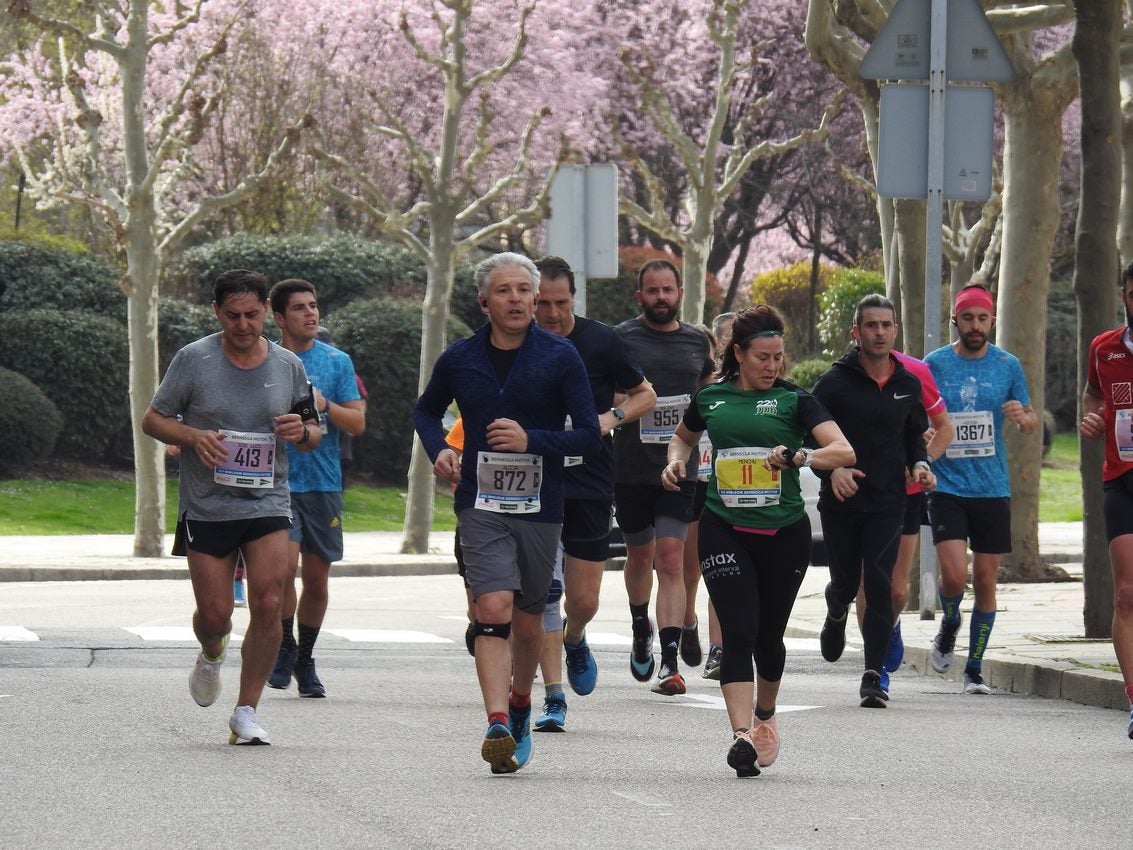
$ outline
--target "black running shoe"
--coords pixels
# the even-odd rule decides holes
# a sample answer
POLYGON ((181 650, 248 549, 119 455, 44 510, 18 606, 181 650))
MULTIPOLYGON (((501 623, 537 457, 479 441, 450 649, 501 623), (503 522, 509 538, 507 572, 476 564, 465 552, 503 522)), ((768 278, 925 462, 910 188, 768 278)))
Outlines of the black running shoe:
POLYGON ((306 664, 296 664, 294 670, 299 696, 305 698, 325 698, 326 694, 325 688, 316 674, 314 658, 306 664))
POLYGON ((690 626, 682 626, 679 647, 680 659, 689 667, 694 668, 699 667, 703 660, 703 653, 699 637, 697 620, 690 626))
POLYGON ((832 585, 827 584, 825 594, 828 608, 828 612, 820 633, 820 643, 821 653, 824 659, 829 662, 835 662, 839 660, 845 648, 845 633, 848 616, 848 606, 843 608, 841 617, 836 619, 833 614, 834 607, 830 600, 830 592, 832 585))
POLYGON ((885 708, 888 697, 887 693, 881 688, 880 675, 876 672, 867 670, 862 677, 860 689, 861 707, 866 708, 885 708))
POLYGON ((639 635, 635 629, 633 636, 630 664, 632 673, 635 679, 640 682, 648 682, 652 677, 655 667, 655 659, 653 653, 654 628, 651 620, 647 621, 648 631, 639 635))
POLYGON ((760 775, 760 770, 756 763, 757 754, 748 729, 739 729, 734 732, 734 740, 727 756, 727 764, 736 771, 737 777, 750 777, 760 775))
POLYGON ((267 683, 272 689, 285 689, 289 687, 298 652, 297 646, 287 650, 281 647, 279 651, 275 665, 267 683))

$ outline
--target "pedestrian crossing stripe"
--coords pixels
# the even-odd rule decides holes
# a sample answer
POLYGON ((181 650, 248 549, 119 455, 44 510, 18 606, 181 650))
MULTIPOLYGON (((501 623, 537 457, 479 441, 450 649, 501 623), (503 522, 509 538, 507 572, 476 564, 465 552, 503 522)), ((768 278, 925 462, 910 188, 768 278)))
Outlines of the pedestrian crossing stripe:
POLYGON ((419 631, 401 630, 366 629, 327 629, 323 628, 322 632, 336 635, 352 642, 367 643, 443 643, 450 644, 455 641, 433 634, 419 631))
MULTIPOLYGON (((162 642, 196 643, 197 639, 194 630, 190 627, 148 626, 139 626, 137 627, 124 627, 125 631, 135 634, 143 640, 162 642)), ((229 636, 229 643, 240 643, 244 636, 234 631, 229 636)))
POLYGON ((22 627, 14 626, 0 626, 0 641, 38 641, 39 637, 33 632, 22 627))
MULTIPOLYGON (((687 693, 682 696, 684 701, 673 703, 682 707, 718 710, 726 710, 726 705, 722 696, 710 694, 701 694, 687 693)), ((821 708, 824 706, 802 705, 790 705, 776 704, 775 709, 776 714, 798 711, 813 710, 821 708)))

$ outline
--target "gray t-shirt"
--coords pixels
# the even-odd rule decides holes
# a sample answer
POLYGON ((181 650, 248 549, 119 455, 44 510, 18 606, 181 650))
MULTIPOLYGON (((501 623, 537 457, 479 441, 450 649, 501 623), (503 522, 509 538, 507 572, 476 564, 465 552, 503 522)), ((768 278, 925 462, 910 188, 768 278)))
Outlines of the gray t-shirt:
MULTIPOLYGON (((263 363, 252 370, 236 367, 222 351, 219 332, 185 346, 175 356, 152 401, 152 408, 164 416, 180 416, 185 424, 199 429, 269 435, 274 431, 274 417, 285 414, 309 394, 305 370, 297 355, 269 341, 269 352, 263 363)), ((213 470, 205 466, 193 451, 182 451, 178 515, 207 522, 291 515, 287 475, 287 457, 282 441, 276 439, 261 448, 274 452, 271 487, 247 487, 216 483, 213 470)), ((229 445, 230 460, 234 457, 233 446, 229 445)))
POLYGON ((657 395, 656 407, 640 420, 616 430, 614 440, 615 481, 620 484, 646 484, 660 486, 660 474, 667 462, 667 437, 681 420, 688 400, 698 387, 702 376, 710 364, 710 348, 707 336, 693 325, 681 322, 678 329, 670 332, 657 331, 647 326, 640 316, 621 323, 614 328, 623 341, 626 349, 651 383, 657 395))

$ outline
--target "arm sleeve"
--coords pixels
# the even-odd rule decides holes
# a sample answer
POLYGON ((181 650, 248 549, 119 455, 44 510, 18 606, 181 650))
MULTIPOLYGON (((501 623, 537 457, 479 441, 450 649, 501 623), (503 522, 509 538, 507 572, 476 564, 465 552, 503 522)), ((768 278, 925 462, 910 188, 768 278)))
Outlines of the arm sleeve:
POLYGON ((431 461, 434 462, 441 451, 447 448, 442 423, 444 412, 453 399, 448 373, 446 353, 443 353, 437 361, 425 390, 416 402, 412 416, 414 427, 431 461))

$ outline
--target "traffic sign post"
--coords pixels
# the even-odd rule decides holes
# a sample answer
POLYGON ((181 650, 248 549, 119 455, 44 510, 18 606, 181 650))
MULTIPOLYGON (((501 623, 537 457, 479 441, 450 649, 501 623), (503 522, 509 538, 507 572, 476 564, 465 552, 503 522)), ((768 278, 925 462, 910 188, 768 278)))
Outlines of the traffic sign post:
MULTIPOLYGON (((893 173, 884 158, 895 150, 907 152, 912 145, 908 139, 889 140, 912 122, 886 120, 886 90, 907 88, 883 86, 878 171, 878 192, 884 197, 926 197, 924 353, 939 347, 940 307, 943 266, 942 249, 943 204, 945 197, 946 167, 950 154, 964 162, 971 161, 969 145, 973 136, 965 130, 948 139, 947 108, 968 98, 950 99, 948 81, 976 82, 1005 81, 1013 77, 1013 69, 977 0, 899 0, 860 64, 859 75, 866 79, 911 80, 927 81, 927 134, 917 153, 924 150, 924 193, 908 194, 908 181, 887 188, 898 193, 887 193, 882 174, 889 180, 893 173)), ((930 540, 921 535, 921 619, 935 618, 935 559, 930 540)), ((988 143, 975 167, 964 169, 987 175, 987 191, 990 195, 991 147, 988 143)), ((890 92, 890 102, 910 103, 904 92, 890 92)), ((965 128, 962 115, 953 118, 957 127, 965 128)), ((924 99, 923 90, 910 93, 911 98, 924 99)), ((924 124, 907 128, 916 135, 924 124)), ((911 183, 919 190, 920 181, 916 178, 911 183)), ((987 200, 973 195, 969 200, 987 200)))
POLYGON ((570 165, 561 167, 550 189, 551 216, 547 223, 547 253, 562 257, 570 264, 575 276, 575 314, 586 316, 586 283, 588 278, 616 278, 618 273, 617 230, 618 199, 617 168, 612 164, 594 164, 584 166, 570 165))

